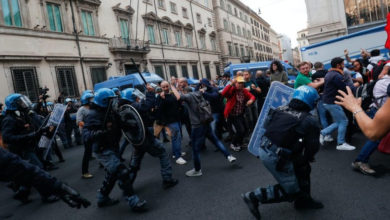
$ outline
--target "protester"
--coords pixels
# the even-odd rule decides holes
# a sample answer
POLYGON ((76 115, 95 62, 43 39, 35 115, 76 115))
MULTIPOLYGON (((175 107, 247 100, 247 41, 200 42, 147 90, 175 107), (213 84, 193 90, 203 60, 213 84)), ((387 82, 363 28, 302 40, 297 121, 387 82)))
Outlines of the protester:
POLYGON ((344 112, 342 108, 334 103, 338 90, 344 90, 347 85, 344 81, 343 74, 344 63, 344 59, 337 57, 332 59, 331 63, 332 69, 326 74, 323 94, 322 99, 324 103, 324 108, 329 112, 333 119, 333 123, 327 127, 321 130, 320 141, 321 144, 324 144, 324 137, 331 134, 335 129, 338 129, 337 144, 336 150, 353 150, 356 148, 353 146, 348 144, 345 140, 346 131, 348 123, 348 119, 344 112))
POLYGON ((205 141, 206 136, 223 154, 230 163, 237 161, 236 158, 229 153, 226 149, 222 142, 214 135, 212 135, 211 128, 209 122, 205 122, 201 120, 201 113, 199 109, 200 103, 202 103, 204 99, 202 93, 203 92, 192 92, 185 94, 180 94, 175 87, 171 85, 172 92, 173 92, 177 99, 183 101, 188 104, 189 108, 188 107, 192 130, 191 135, 192 149, 194 164, 194 168, 186 172, 186 176, 192 177, 201 176, 203 175, 201 168, 200 154, 200 150, 205 141))
POLYGON ((297 66, 300 72, 299 72, 294 84, 294 87, 295 89, 303 85, 307 85, 312 87, 316 89, 320 87, 324 84, 324 80, 323 78, 319 78, 317 79, 313 82, 311 78, 312 76, 310 70, 310 65, 309 63, 304 61, 305 62, 302 62, 297 66))
POLYGON ((278 60, 274 60, 271 64, 269 70, 270 68, 270 80, 271 84, 273 81, 278 81, 284 84, 287 84, 288 82, 288 78, 287 74, 284 70, 283 65, 278 60))
MULTIPOLYGON (((158 96, 156 101, 156 105, 158 110, 158 116, 159 120, 157 122, 158 126, 162 128, 160 129, 167 128, 169 136, 171 137, 172 151, 177 164, 182 165, 187 163, 185 159, 181 156, 185 156, 185 152, 182 152, 182 141, 180 117, 180 104, 174 95, 170 93, 170 87, 168 81, 163 81, 161 84, 162 92, 158 96)), ((158 134, 161 132, 156 132, 158 134)))
POLYGON ((242 147, 244 137, 246 133, 244 121, 245 106, 251 106, 255 100, 255 98, 249 91, 245 89, 244 85, 245 81, 243 77, 239 76, 232 80, 230 84, 228 84, 222 92, 222 96, 224 96, 227 100, 224 112, 224 117, 228 119, 235 128, 235 133, 232 142, 230 146, 232 150, 236 151, 240 151, 242 147))
POLYGON ((268 76, 260 70, 259 69, 256 73, 256 83, 259 87, 261 91, 258 95, 257 98, 257 106, 258 114, 260 114, 262 108, 266 97, 270 86, 270 81, 268 76))
MULTIPOLYGON (((244 86, 246 90, 250 91, 250 93, 255 97, 259 97, 257 96, 261 93, 261 89, 260 88, 252 78, 251 73, 247 70, 246 69, 243 73, 244 79, 245 81, 244 86)), ((255 129, 254 128, 256 124, 258 115, 257 112, 257 107, 254 103, 254 105, 247 106, 245 116, 247 116, 246 119, 246 123, 249 130, 255 129)))

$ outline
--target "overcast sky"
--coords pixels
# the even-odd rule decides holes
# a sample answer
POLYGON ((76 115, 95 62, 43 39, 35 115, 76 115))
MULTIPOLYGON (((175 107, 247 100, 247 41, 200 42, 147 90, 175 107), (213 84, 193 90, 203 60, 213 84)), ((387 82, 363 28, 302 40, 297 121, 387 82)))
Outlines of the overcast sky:
POLYGON ((245 4, 252 8, 256 13, 260 7, 261 11, 261 17, 266 20, 277 33, 281 34, 285 34, 291 38, 292 47, 297 46, 297 31, 307 28, 307 18, 305 0, 240 0, 245 4))

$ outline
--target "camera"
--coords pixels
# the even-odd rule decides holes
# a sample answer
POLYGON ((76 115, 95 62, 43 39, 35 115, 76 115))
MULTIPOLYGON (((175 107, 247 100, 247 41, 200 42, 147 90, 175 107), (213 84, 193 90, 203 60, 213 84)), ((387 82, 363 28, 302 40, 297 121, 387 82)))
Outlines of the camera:
POLYGON ((45 100, 51 96, 47 95, 47 93, 49 90, 49 88, 45 87, 43 88, 39 88, 39 93, 42 97, 43 100, 45 100))

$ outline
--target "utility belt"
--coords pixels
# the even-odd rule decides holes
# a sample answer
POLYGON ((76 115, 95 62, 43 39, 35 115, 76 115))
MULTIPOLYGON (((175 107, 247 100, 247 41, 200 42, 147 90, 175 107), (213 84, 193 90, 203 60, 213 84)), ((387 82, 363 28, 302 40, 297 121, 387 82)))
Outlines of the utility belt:
POLYGON ((262 139, 261 144, 261 148, 265 149, 274 153, 277 155, 278 159, 277 158, 276 169, 277 171, 282 172, 285 165, 290 162, 292 161, 293 157, 292 151, 289 149, 276 146, 278 145, 273 144, 271 140, 270 140, 265 136, 263 136, 262 139))

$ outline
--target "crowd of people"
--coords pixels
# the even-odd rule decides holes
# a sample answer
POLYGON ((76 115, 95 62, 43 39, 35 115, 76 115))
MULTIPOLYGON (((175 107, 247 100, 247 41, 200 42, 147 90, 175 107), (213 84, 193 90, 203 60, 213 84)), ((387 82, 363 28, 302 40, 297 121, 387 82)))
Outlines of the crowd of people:
MULTIPOLYGON (((140 198, 132 188, 145 153, 160 159, 162 185, 165 190, 179 183, 172 175, 171 157, 177 166, 187 164, 185 146, 190 146, 194 166, 184 174, 189 177, 202 176, 201 151, 205 149, 207 138, 230 164, 239 160, 231 152, 238 152, 246 148, 272 82, 288 83, 288 77, 281 63, 275 59, 267 72, 258 71, 254 73, 247 70, 239 71, 233 76, 226 74, 219 76, 214 80, 203 78, 196 86, 189 85, 186 78, 172 78, 157 85, 146 84, 144 93, 130 87, 122 90, 105 88, 97 91, 85 90, 79 101, 60 95, 55 102, 48 102, 43 94, 34 106, 26 96, 19 94, 10 94, 5 100, 5 108, 1 112, 2 157, 12 158, 25 166, 32 165, 35 169, 26 168, 26 172, 39 173, 41 169, 48 171, 59 167, 53 163, 53 154, 57 156, 59 162, 66 162, 59 146, 66 149, 83 144, 85 149, 81 162, 81 176, 85 179, 94 178, 88 169, 90 160, 96 159, 105 171, 105 178, 98 192, 97 203, 99 207, 111 206, 119 202, 109 196, 117 181, 126 201, 134 212, 146 211, 146 201, 140 198), (57 128, 45 124, 55 104, 63 104, 67 107, 62 121, 57 128), (54 139, 47 158, 38 144, 42 135, 54 139), (133 143, 123 131, 138 132, 141 127, 144 133, 136 133, 144 139, 138 144, 133 143), (128 145, 133 150, 129 165, 125 165, 123 155, 128 145), (135 109, 141 120, 128 119, 124 116, 135 109), (189 138, 189 143, 183 143, 184 128, 189 138)), ((321 145, 328 147, 333 140, 333 135, 337 130, 336 150, 356 150, 351 144, 352 136, 360 129, 369 138, 352 164, 352 168, 372 176, 375 172, 368 164, 370 156, 377 148, 381 138, 385 136, 390 128, 386 114, 390 104, 387 100, 390 92, 390 63, 380 56, 380 50, 363 51, 360 58, 352 60, 345 49, 345 59, 336 57, 331 60, 331 68, 325 71, 323 63, 301 62, 297 67, 299 72, 295 81, 293 98, 289 104, 271 112, 265 124, 266 132, 260 147, 260 157, 279 184, 259 189, 241 195, 254 216, 260 218, 257 205, 285 201, 294 201, 295 209, 322 208, 323 204, 310 197, 310 165, 321 145)), ((60 198, 76 207, 89 206, 88 202, 74 190, 54 178, 51 182, 58 181, 58 188, 50 190, 40 190, 43 202, 54 202, 60 198)), ((43 181, 39 187, 29 180, 9 176, 9 186, 15 193, 14 198, 24 203, 28 202, 31 187, 42 188, 43 181)), ((40 177, 48 179, 53 178, 42 170, 40 177)), ((13 170, 18 167, 6 167, 13 170)))

